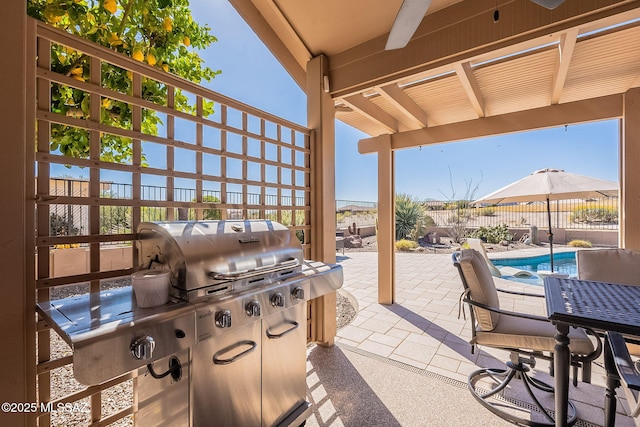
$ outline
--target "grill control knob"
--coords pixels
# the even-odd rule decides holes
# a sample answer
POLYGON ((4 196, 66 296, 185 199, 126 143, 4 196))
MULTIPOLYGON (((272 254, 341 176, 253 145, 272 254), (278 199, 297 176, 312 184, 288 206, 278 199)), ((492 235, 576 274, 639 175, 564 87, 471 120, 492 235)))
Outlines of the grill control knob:
POLYGON ((291 294, 294 299, 300 300, 304 300, 305 298, 305 293, 303 288, 301 287, 296 287, 292 290, 291 294))
POLYGON ((152 355, 156 345, 155 340, 150 336, 146 335, 141 337, 140 337, 133 341, 130 347, 130 350, 134 358, 141 360, 148 360, 152 358, 152 355))
POLYGON ((232 324, 232 315, 230 310, 224 310, 217 312, 215 316, 215 323, 217 327, 222 328, 230 328, 232 324))
POLYGON ((284 307, 285 305, 285 299, 283 294, 279 292, 277 292, 270 297, 270 301, 273 307, 284 307))
POLYGON ((261 313, 261 307, 259 302, 255 300, 251 300, 246 304, 245 309, 246 313, 251 317, 260 317, 261 313))

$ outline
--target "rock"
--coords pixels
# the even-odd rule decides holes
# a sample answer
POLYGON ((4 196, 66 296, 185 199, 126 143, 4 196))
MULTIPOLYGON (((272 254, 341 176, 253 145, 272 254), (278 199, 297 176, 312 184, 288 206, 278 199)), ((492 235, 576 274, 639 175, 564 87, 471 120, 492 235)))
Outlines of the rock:
POLYGON ((500 245, 505 246, 509 246, 510 242, 506 240, 502 240, 500 243, 500 245))
POLYGON ((346 248, 362 248, 363 245, 361 236, 357 235, 353 235, 345 237, 344 243, 346 248))

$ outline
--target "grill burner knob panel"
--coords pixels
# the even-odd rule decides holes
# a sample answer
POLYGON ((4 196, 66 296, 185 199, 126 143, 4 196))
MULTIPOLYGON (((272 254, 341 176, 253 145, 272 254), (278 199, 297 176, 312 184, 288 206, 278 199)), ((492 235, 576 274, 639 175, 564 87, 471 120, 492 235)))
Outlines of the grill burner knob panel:
POLYGON ((147 360, 151 359, 156 345, 155 340, 151 336, 145 335, 133 341, 130 347, 131 352, 134 358, 141 360, 147 360))
POLYGON ((273 307, 284 307, 285 305, 285 300, 284 296, 281 292, 277 292, 270 297, 270 301, 273 307))
POLYGON ((305 292, 303 288, 301 287, 295 287, 291 292, 292 297, 295 299, 300 300, 304 300, 305 298, 305 292))
POLYGON ((232 315, 230 310, 224 310, 217 312, 215 316, 215 321, 216 325, 220 328, 230 328, 232 323, 232 315))
POLYGON ((251 300, 246 304, 245 308, 245 312, 251 317, 260 317, 261 313, 261 307, 259 302, 255 300, 251 300))

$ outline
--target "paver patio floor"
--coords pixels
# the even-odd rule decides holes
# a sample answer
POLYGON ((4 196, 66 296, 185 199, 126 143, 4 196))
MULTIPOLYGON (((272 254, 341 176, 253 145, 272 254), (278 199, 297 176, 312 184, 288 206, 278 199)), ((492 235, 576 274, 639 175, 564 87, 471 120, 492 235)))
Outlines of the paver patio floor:
MULTIPOLYGON (((339 331, 336 338, 337 346, 332 349, 318 347, 310 349, 308 360, 308 381, 311 392, 319 387, 323 390, 320 401, 313 397, 316 411, 306 425, 402 425, 406 426, 439 425, 502 425, 506 423, 475 402, 466 388, 468 374, 479 367, 503 368, 510 355, 505 351, 482 347, 472 354, 469 340, 471 336, 470 319, 458 318, 458 302, 463 288, 449 254, 398 253, 396 257, 396 302, 389 306, 377 303, 377 252, 351 252, 337 258, 344 271, 343 289, 353 299, 358 314, 351 323, 339 331), (370 401, 370 411, 361 400, 370 401), (352 391, 357 383, 359 392, 352 391), (323 405, 325 414, 318 412, 323 405)), ((603 425, 604 371, 600 359, 594 367, 592 384, 580 383, 577 388, 571 387, 570 397, 577 406, 580 426, 603 425)), ((501 294, 501 308, 545 315, 544 299, 501 294)), ((495 279, 498 287, 543 294, 542 287, 521 284, 502 279, 495 279)), ((626 402, 620 397, 616 426, 634 426, 633 421, 625 415, 626 402)), ((536 377, 553 384, 553 378, 548 376, 548 362, 540 359, 534 371, 536 377)), ((518 390, 511 390, 512 398, 519 399, 518 390)), ((514 256, 523 256, 522 251, 513 251, 514 256)))

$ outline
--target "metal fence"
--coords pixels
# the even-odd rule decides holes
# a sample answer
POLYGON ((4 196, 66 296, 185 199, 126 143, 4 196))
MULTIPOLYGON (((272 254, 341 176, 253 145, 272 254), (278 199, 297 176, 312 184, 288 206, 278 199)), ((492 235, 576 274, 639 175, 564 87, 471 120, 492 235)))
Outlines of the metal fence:
MULTIPOLYGON (((468 228, 491 227, 505 224, 511 228, 524 228, 532 226, 543 227, 548 227, 549 223, 546 203, 524 203, 499 206, 477 207, 470 207, 463 202, 438 205, 430 203, 427 208, 427 213, 438 227, 446 227, 459 221, 466 223, 468 228)), ((618 198, 607 198, 592 200, 566 200, 550 202, 551 216, 551 226, 555 228, 570 229, 584 229, 617 230, 619 225, 618 212, 618 198)))
MULTIPOLYGON (((468 201, 456 201, 452 202, 436 201, 425 201, 423 205, 427 214, 432 220, 431 225, 443 228, 449 227, 455 224, 464 223, 468 228, 491 227, 505 224, 511 228, 526 228, 531 226, 548 227, 548 216, 545 203, 522 203, 498 206, 478 207, 471 207, 468 201)), ((554 201, 550 202, 551 214, 551 226, 555 228, 570 229, 611 230, 619 230, 618 198, 604 198, 589 200, 570 200, 554 201)), ((377 202, 372 202, 341 200, 336 200, 336 222, 337 228, 346 228, 355 222, 358 227, 370 225, 374 225, 377 218, 377 202)))
MULTIPOLYGON (((76 236, 86 234, 89 227, 88 206, 69 204, 50 204, 50 236, 76 236)), ((100 208, 100 228, 102 234, 124 234, 132 232, 132 210, 130 206, 112 205, 103 204, 100 208)), ((69 178, 51 178, 50 183, 53 196, 72 197, 88 197, 89 181, 69 178)), ((276 207, 305 206, 305 197, 296 197, 294 205, 292 196, 271 194, 247 193, 248 205, 259 205, 276 207)), ((124 183, 101 182, 101 198, 118 200, 131 199, 132 185, 124 183)), ((202 219, 219 219, 223 217, 221 208, 214 206, 221 203, 222 193, 217 190, 202 190, 202 201, 211 203, 211 208, 203 210, 202 219)), ((266 209, 262 211, 250 208, 245 215, 241 209, 226 208, 224 217, 231 219, 256 219, 264 217, 275 220, 277 216, 275 209, 266 209)), ((141 199, 147 201, 167 201, 167 188, 162 186, 148 185, 141 185, 141 199)), ((141 221, 162 221, 167 219, 166 208, 160 207, 146 206, 141 208, 141 221)), ((174 188, 174 201, 185 202, 196 202, 196 188, 174 188)), ((176 208, 175 218, 183 220, 196 220, 196 210, 191 208, 176 208)), ((243 205, 243 192, 226 192, 227 205, 243 205)), ((291 223, 291 218, 285 214, 281 221, 291 223)))

